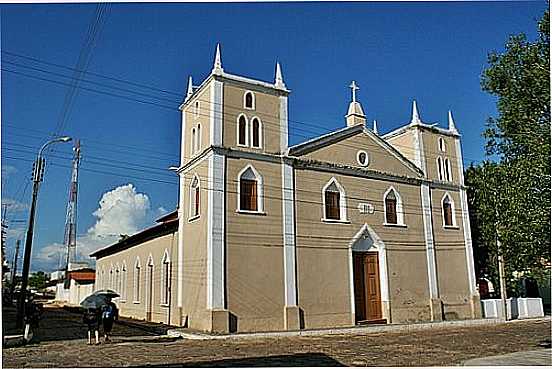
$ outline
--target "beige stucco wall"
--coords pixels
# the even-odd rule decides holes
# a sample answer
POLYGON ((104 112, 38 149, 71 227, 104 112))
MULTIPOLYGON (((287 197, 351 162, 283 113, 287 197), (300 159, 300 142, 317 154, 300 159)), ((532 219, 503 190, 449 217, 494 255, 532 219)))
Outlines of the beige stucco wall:
POLYGON ((235 317, 238 331, 263 331, 284 329, 284 291, 282 217, 281 165, 277 163, 228 158, 226 162, 227 174, 226 195, 226 224, 227 306, 230 313, 235 317), (263 177, 264 214, 249 214, 237 212, 238 206, 238 173, 248 165, 252 164, 256 171, 263 177))
POLYGON ((458 191, 435 189, 431 189, 431 195, 436 261, 436 265, 440 297, 443 303, 443 307, 445 315, 448 319, 471 318, 469 284, 466 253, 464 238, 463 222, 460 204, 460 197, 458 191), (452 197, 455 208, 454 214, 457 227, 445 228, 444 226, 441 201, 446 192, 452 197))
POLYGON ((201 91, 188 102, 186 104, 182 112, 183 117, 185 116, 186 125, 182 135, 184 141, 183 146, 181 142, 181 164, 183 165, 202 151, 209 146, 210 128, 210 121, 211 93, 210 84, 211 82, 203 87, 201 91), (200 133, 200 149, 196 153, 192 153, 192 128, 196 128, 196 133, 198 125, 201 125, 200 133), (195 115, 195 103, 199 101, 199 114, 195 115))
POLYGON ((460 178, 455 142, 456 138, 446 135, 439 134, 428 130, 422 130, 422 138, 425 158, 426 160, 426 165, 427 177, 432 180, 438 180, 438 170, 437 157, 440 156, 444 162, 446 157, 450 162, 452 174, 452 183, 460 183, 460 178), (442 137, 445 142, 445 151, 443 152, 439 150, 438 140, 442 137))
POLYGON ((170 308, 176 305, 176 265, 178 265, 177 244, 178 231, 145 242, 141 244, 98 259, 96 263, 97 276, 96 289, 110 288, 121 294, 121 298, 113 299, 120 311, 120 315, 140 319, 146 319, 147 304, 151 293, 153 293, 151 301, 151 321, 168 323, 170 314, 170 324, 178 324, 178 312, 170 308), (172 303, 168 306, 161 303, 162 281, 161 277, 162 265, 165 249, 168 253, 171 263, 171 276, 170 280, 171 290, 170 298, 172 303), (109 280, 109 271, 114 270, 114 276, 117 264, 121 273, 124 264, 126 268, 126 278, 122 278, 125 285, 122 291, 116 286, 115 277, 110 285, 109 280), (134 280, 135 266, 138 258, 140 263, 140 285, 139 298, 135 301, 134 292, 134 280), (150 259, 153 265, 153 276, 152 291, 148 289, 148 263, 150 259))
POLYGON ((322 148, 302 156, 303 159, 308 159, 326 162, 335 163, 356 167, 361 167, 357 161, 357 151, 362 150, 367 152, 370 158, 370 164, 365 168, 382 172, 395 174, 404 176, 417 177, 419 175, 390 153, 388 149, 384 148, 366 133, 361 132, 356 135, 331 145, 322 148))
POLYGON ((188 327, 203 330, 210 330, 210 317, 207 310, 206 294, 207 288, 207 241, 208 207, 208 195, 209 191, 208 182, 208 160, 204 159, 184 172, 184 186, 183 193, 185 197, 182 224, 183 234, 186 235, 184 241, 184 249, 182 265, 183 269, 183 295, 182 320, 184 324, 187 320, 188 327), (190 219, 190 186, 194 174, 200 179, 200 217, 195 219, 190 219))
POLYGON ((404 132, 398 135, 386 139, 386 141, 399 151, 404 156, 414 163, 415 162, 416 154, 414 146, 414 133, 415 131, 411 129, 404 132))
POLYGON ((223 145, 227 147, 237 148, 237 123, 239 115, 244 113, 249 123, 249 147, 241 147, 239 149, 257 152, 265 152, 274 153, 280 151, 280 118, 279 114, 280 108, 280 103, 279 96, 264 89, 255 89, 253 85, 247 89, 241 86, 233 84, 231 81, 225 81, 223 88, 224 111, 223 116, 223 145), (258 149, 251 147, 251 122, 254 117, 260 118, 262 126, 262 147, 258 149), (246 91, 252 91, 255 97, 255 109, 252 110, 244 108, 244 95, 246 91))
POLYGON ((387 250, 388 281, 392 322, 428 319, 429 313, 429 302, 427 268, 421 208, 420 187, 415 185, 392 183, 381 180, 345 176, 307 170, 296 170, 296 226, 298 289, 299 307, 303 310, 305 328, 351 325, 353 321, 351 309, 349 258, 348 248, 351 241, 364 224, 369 225, 382 240, 387 250), (333 176, 345 189, 347 201, 347 223, 323 223, 322 188, 333 176), (383 195, 392 184, 403 200, 405 227, 384 226, 384 206, 383 195), (373 204, 375 210, 373 214, 361 214, 357 208, 360 202, 373 204))

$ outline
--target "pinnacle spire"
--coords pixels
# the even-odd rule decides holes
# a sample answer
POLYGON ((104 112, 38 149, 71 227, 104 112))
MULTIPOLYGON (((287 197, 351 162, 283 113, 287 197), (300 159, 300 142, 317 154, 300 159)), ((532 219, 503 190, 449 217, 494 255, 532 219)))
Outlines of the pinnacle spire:
POLYGON ((277 88, 286 88, 285 83, 284 83, 280 65, 278 61, 276 64, 275 83, 274 83, 277 88))
POLYGON ((190 74, 188 81, 187 92, 185 100, 186 101, 190 98, 193 93, 193 86, 192 77, 190 74))
POLYGON ((375 119, 373 122, 373 133, 378 134, 377 122, 375 119))
POLYGON ((360 102, 356 101, 356 91, 360 89, 354 80, 350 86, 352 93, 352 100, 349 105, 348 111, 346 117, 347 126, 351 126, 359 124, 366 124, 366 117, 362 108, 360 102))
POLYGON ((452 114, 451 110, 449 110, 448 113, 448 120, 449 128, 448 126, 449 131, 457 133, 458 132, 456 128, 454 120, 452 114))
POLYGON ((412 115, 410 124, 421 124, 422 122, 420 119, 416 102, 416 100, 413 100, 412 111, 412 115))
POLYGON ((221 44, 217 43, 216 51, 213 68, 212 73, 215 74, 221 74, 223 71, 221 59, 220 45, 221 44))

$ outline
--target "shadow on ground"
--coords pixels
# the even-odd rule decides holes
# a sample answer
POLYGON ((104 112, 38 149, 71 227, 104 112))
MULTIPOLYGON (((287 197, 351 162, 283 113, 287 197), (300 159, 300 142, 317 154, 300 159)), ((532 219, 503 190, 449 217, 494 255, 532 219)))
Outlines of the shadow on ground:
POLYGON ((154 364, 150 365, 144 364, 139 367, 312 367, 317 366, 340 367, 345 365, 323 353, 298 353, 300 354, 254 357, 239 359, 226 359, 210 361, 203 361, 176 363, 154 364))

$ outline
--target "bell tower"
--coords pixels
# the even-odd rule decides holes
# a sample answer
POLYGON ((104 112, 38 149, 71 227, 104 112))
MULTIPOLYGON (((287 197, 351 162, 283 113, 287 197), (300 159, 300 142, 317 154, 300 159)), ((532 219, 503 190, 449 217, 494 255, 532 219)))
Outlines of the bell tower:
POLYGON ((350 86, 352 93, 352 100, 349 105, 348 111, 346 117, 345 115, 347 126, 352 126, 360 124, 366 124, 366 117, 361 106, 360 102, 356 101, 356 92, 359 88, 354 80, 350 86))

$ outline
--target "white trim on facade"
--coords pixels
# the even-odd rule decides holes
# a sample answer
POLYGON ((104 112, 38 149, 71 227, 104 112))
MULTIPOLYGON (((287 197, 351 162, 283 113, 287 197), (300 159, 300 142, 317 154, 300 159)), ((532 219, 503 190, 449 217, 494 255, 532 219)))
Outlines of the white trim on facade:
POLYGON ((386 249, 384 242, 381 239, 369 225, 365 223, 352 239, 348 246, 349 270, 350 298, 352 318, 352 324, 355 324, 356 309, 355 308, 354 282, 353 259, 353 251, 364 252, 377 252, 378 256, 380 291, 382 307, 382 318, 387 319, 389 324, 391 319, 390 312, 389 281, 387 262, 386 249), (367 234, 373 241, 372 245, 367 249, 355 249, 355 245, 358 245, 358 241, 366 237, 367 234))
POLYGON ((257 149, 261 149, 263 145, 263 126, 262 122, 260 118, 256 116, 253 116, 250 121, 250 147, 257 149), (253 140, 254 134, 254 121, 257 120, 259 125, 258 130, 259 145, 258 146, 254 146, 254 138, 253 140))
POLYGON ((383 196, 384 218, 383 225, 392 226, 406 226, 404 218, 404 212, 403 201, 401 196, 394 186, 390 186, 384 193, 383 196), (396 207, 397 223, 387 223, 387 214, 386 199, 391 190, 394 194, 396 199, 396 207))
POLYGON ((213 153, 208 159, 208 169, 209 173, 208 178, 208 207, 207 262, 207 309, 225 309, 225 263, 224 259, 225 249, 225 228, 224 224, 225 212, 225 177, 226 173, 225 166, 225 156, 213 153))
POLYGON ((249 121, 246 115, 242 113, 240 113, 237 118, 236 121, 236 146, 241 147, 248 147, 249 145, 249 135, 250 131, 249 126, 249 121), (240 143, 240 118, 243 117, 245 121, 245 144, 240 143))
POLYGON ((244 213, 259 213, 264 214, 264 193, 263 178, 261 174, 256 170, 252 164, 248 164, 238 173, 237 180, 237 204, 236 211, 244 213), (241 209, 241 182, 240 180, 243 174, 249 170, 251 170, 257 182, 257 211, 253 210, 241 209))
MULTIPOLYGON (((437 277, 435 252, 435 248, 433 231, 432 214, 431 197, 429 185, 425 183, 421 185, 421 200, 424 230, 424 234, 426 250, 428 281, 430 299, 436 299, 439 297, 437 277)), ((430 303, 431 315, 433 320, 433 304, 430 303)))
POLYGON ((288 148, 288 96, 279 96, 279 106, 280 140, 280 152, 285 153, 288 148))
POLYGON ((212 81, 210 93, 211 98, 210 115, 210 145, 217 146, 221 146, 223 141, 222 142, 223 122, 223 82, 215 80, 212 81))
POLYGON ((255 110, 256 108, 256 97, 253 91, 247 90, 246 90, 243 95, 243 108, 249 110, 255 110), (252 106, 250 107, 247 106, 246 102, 246 98, 247 94, 251 94, 252 98, 252 106))
POLYGON ((295 232, 295 226, 294 179, 293 166, 282 162, 282 214, 284 257, 284 288, 285 306, 297 306, 296 270, 296 255, 295 232))
POLYGON ((346 197, 346 193, 344 187, 339 183, 335 177, 333 177, 322 187, 322 202, 323 206, 322 211, 323 216, 321 220, 324 222, 348 222, 347 215, 346 197), (340 210, 339 208, 340 219, 328 219, 326 212, 326 208, 325 193, 328 187, 332 185, 332 184, 336 184, 335 185, 339 191, 340 195, 339 204, 340 210))

